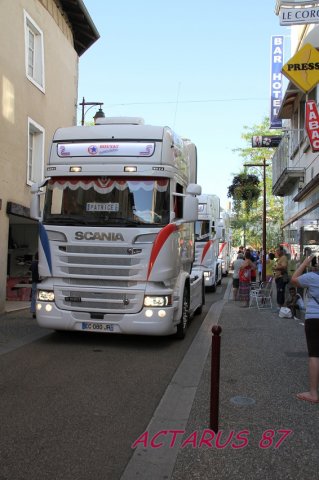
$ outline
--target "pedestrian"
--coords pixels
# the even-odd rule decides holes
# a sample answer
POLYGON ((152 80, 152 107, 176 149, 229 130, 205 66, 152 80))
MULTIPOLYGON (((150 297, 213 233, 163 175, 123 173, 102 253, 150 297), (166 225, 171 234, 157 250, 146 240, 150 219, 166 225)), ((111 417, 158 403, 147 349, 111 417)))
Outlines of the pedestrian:
POLYGON ((291 255, 289 259, 288 257, 288 273, 290 277, 293 275, 297 267, 297 263, 295 257, 291 257, 291 255))
POLYGON ((257 269, 254 263, 251 259, 251 254, 249 250, 246 250, 245 257, 244 261, 240 267, 239 272, 239 300, 246 302, 241 307, 249 307, 250 298, 251 280, 251 273, 257 269))
POLYGON ((32 314, 33 318, 36 318, 36 308, 35 310, 36 305, 36 301, 37 285, 39 282, 38 260, 38 253, 36 253, 30 267, 32 281, 31 298, 31 304, 30 311, 32 314))
POLYGON ((287 269, 288 267, 288 259, 282 247, 279 247, 276 251, 276 255, 278 258, 276 264, 274 268, 275 276, 275 280, 277 292, 277 302, 279 309, 285 304, 285 288, 287 283, 289 282, 287 269))
POLYGON ((249 251, 250 253, 250 258, 253 263, 254 263, 255 267, 255 269, 252 269, 251 272, 251 282, 254 283, 256 282, 256 273, 257 265, 256 267, 257 259, 257 253, 249 248, 248 247, 246 251, 249 251))
POLYGON ((296 394, 298 399, 307 401, 313 403, 319 403, 319 395, 318 391, 319 383, 319 274, 313 271, 303 273, 312 261, 313 257, 311 254, 302 262, 293 275, 291 281, 295 286, 299 287, 308 288, 308 299, 305 316, 305 332, 309 358, 309 382, 310 386, 309 391, 296 394))
POLYGON ((238 297, 239 281, 239 271, 240 267, 244 262, 244 254, 242 253, 238 253, 237 258, 233 263, 233 300, 237 302, 238 297))
POLYGON ((297 319, 296 315, 298 310, 299 311, 304 309, 304 304, 303 300, 301 296, 297 291, 296 287, 294 286, 290 286, 289 289, 289 296, 286 302, 286 307, 287 307, 291 310, 293 318, 297 319))
POLYGON ((274 276, 275 255, 273 252, 269 252, 268 257, 266 260, 266 280, 267 282, 271 279, 270 278, 274 276))
POLYGON ((258 277, 259 284, 261 283, 262 279, 262 257, 260 253, 259 251, 256 263, 257 267, 258 277))

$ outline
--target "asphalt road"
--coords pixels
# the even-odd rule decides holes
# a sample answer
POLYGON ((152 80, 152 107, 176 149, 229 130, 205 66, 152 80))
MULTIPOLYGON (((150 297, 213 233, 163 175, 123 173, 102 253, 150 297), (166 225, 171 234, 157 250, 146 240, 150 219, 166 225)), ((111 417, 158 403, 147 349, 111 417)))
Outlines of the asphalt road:
POLYGON ((119 480, 133 452, 131 446, 147 426, 173 375, 195 336, 212 303, 217 301, 222 297, 226 284, 225 280, 217 292, 206 294, 206 303, 202 315, 194 317, 184 340, 179 341, 171 337, 146 337, 107 335, 87 333, 50 333, 35 341, 13 349, 1 355, 0 376, 0 400, 1 422, 0 453, 0 480, 72 480, 119 480))

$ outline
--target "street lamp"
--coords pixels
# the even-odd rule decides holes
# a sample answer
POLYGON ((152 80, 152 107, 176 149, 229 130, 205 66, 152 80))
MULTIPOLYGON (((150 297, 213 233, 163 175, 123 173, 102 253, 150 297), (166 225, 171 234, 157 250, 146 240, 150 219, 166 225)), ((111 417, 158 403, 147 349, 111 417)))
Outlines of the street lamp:
POLYGON ((78 104, 82 106, 81 124, 83 127, 84 123, 84 119, 86 114, 93 106, 100 106, 99 110, 98 110, 93 118, 95 122, 97 118, 105 118, 105 115, 101 107, 101 106, 105 104, 102 102, 86 102, 84 96, 83 99, 81 103, 78 104), (85 106, 89 106, 89 107, 86 111, 86 112, 84 111, 85 107, 85 106))
POLYGON ((262 260, 262 281, 265 282, 266 278, 266 166, 270 165, 266 163, 266 159, 264 158, 262 164, 254 164, 248 163, 250 164, 244 164, 245 167, 263 167, 263 211, 262 234, 262 247, 263 251, 262 260))

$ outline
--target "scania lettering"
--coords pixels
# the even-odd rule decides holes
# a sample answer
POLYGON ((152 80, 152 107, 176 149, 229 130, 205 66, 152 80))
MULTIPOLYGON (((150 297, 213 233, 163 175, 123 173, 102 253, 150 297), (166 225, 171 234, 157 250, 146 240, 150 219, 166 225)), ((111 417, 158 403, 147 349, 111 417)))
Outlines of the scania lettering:
POLYGON ((114 233, 94 232, 76 232, 75 235, 75 239, 78 240, 97 240, 116 241, 124 241, 123 235, 120 233, 114 233))
POLYGON ((201 312, 204 301, 204 278, 201 272, 192 272, 195 240, 194 226, 198 216, 198 198, 202 190, 196 182, 197 161, 196 148, 193 143, 178 136, 168 127, 145 125, 139 118, 116 118, 112 119, 99 119, 97 125, 61 128, 55 132, 44 180, 32 186, 31 215, 39 221, 39 270, 41 281, 38 286, 36 313, 39 326, 59 330, 152 335, 176 335, 183 339, 192 314, 201 312))
POLYGON ((221 284, 222 276, 221 262, 218 261, 218 247, 219 245, 217 233, 217 226, 220 215, 220 200, 218 196, 214 195, 202 195, 198 196, 198 220, 195 227, 195 261, 192 269, 201 271, 204 276, 206 290, 216 291, 216 286, 221 284))

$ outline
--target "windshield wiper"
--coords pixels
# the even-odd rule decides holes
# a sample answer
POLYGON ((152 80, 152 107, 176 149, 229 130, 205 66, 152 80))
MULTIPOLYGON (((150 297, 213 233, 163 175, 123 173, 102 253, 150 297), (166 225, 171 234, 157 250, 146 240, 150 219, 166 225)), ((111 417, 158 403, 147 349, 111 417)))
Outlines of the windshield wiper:
POLYGON ((65 225, 87 225, 90 223, 87 220, 82 217, 77 217, 71 216, 73 217, 64 217, 61 216, 57 217, 49 218, 43 221, 44 224, 65 225))
POLYGON ((126 225, 139 225, 144 224, 139 220, 130 219, 126 217, 116 217, 114 218, 105 218, 105 220, 107 223, 109 225, 113 223, 117 225, 117 224, 126 225))

